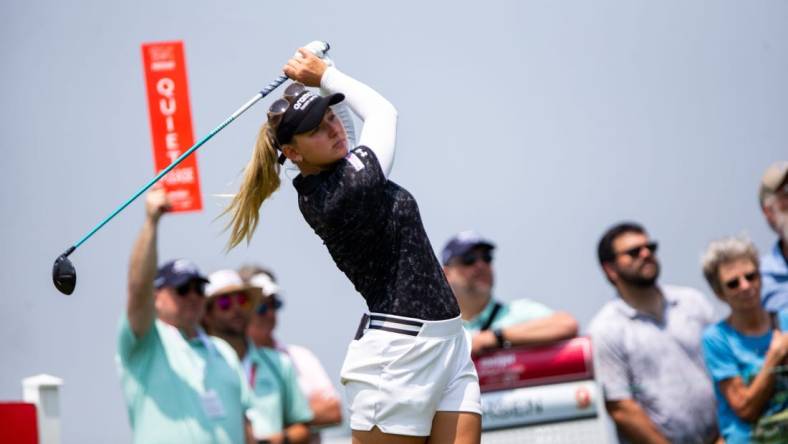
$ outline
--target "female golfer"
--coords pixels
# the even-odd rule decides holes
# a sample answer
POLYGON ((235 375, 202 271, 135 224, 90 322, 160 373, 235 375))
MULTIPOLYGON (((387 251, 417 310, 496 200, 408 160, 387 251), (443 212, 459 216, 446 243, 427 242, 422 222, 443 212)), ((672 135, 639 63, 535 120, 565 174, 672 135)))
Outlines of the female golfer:
POLYGON ((409 192, 387 179, 394 157, 397 113, 393 106, 373 89, 349 77, 302 48, 283 68, 286 75, 297 82, 287 87, 284 97, 271 104, 267 121, 260 130, 252 158, 245 170, 242 186, 226 211, 231 214, 230 248, 251 237, 259 219, 259 206, 279 187, 279 170, 286 157, 299 168, 300 173, 293 181, 302 215, 325 244, 339 269, 344 272, 365 299, 371 313, 364 316, 356 338, 349 346, 340 377, 347 391, 353 443, 480 443, 481 415, 478 378, 470 358, 469 340, 462 327, 459 309, 423 227, 416 201, 409 192), (343 126, 329 107, 344 100, 363 121, 358 147, 349 151, 343 126), (330 94, 322 98, 303 86, 325 88, 330 94))

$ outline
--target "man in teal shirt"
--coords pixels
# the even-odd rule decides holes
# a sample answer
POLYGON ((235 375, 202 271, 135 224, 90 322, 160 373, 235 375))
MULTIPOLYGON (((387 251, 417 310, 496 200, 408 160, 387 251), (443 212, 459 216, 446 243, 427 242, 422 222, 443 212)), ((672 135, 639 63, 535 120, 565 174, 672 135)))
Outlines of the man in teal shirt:
POLYGON ((156 270, 157 257, 156 242, 158 221, 169 205, 166 196, 161 188, 149 193, 146 199, 146 218, 141 232, 134 245, 130 261, 127 310, 121 322, 118 340, 117 361, 133 434, 133 442, 142 444, 201 443, 242 444, 246 439, 244 412, 250 404, 250 393, 239 361, 231 347, 221 339, 207 336, 198 323, 204 311, 204 285, 207 281, 192 262, 183 259, 171 261, 156 270))
POLYGON ((288 356, 284 353, 272 348, 256 347, 246 334, 251 316, 262 316, 257 312, 273 309, 273 302, 269 296, 260 301, 261 289, 246 284, 234 270, 220 270, 211 274, 206 289, 207 305, 204 323, 211 333, 220 337, 232 346, 238 357, 242 358, 246 377, 252 388, 251 407, 246 413, 251 423, 254 438, 260 443, 273 444, 308 444, 310 439, 310 431, 307 424, 314 418, 308 402, 299 387, 295 370, 288 356))
POLYGON ((496 301, 492 296, 494 277, 492 263, 495 244, 472 231, 463 231, 452 237, 447 243, 442 252, 442 260, 446 277, 454 292, 459 304, 464 325, 473 335, 472 352, 475 356, 485 350, 516 345, 533 345, 552 342, 573 337, 577 334, 577 321, 566 312, 555 312, 544 305, 527 299, 521 299, 510 302, 496 301))

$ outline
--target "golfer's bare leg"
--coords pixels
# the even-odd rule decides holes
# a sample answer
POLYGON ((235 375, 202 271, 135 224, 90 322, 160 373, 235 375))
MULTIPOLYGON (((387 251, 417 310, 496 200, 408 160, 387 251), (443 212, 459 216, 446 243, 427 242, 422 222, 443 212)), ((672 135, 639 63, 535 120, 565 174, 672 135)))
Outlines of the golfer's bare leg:
POLYGON ((463 412, 442 412, 438 411, 435 415, 433 419, 431 435, 426 443, 431 444, 480 444, 481 438, 481 416, 475 413, 463 412))
POLYGON ((426 441, 427 437, 418 437, 383 433, 376 426, 370 431, 352 431, 352 444, 424 444, 426 441))

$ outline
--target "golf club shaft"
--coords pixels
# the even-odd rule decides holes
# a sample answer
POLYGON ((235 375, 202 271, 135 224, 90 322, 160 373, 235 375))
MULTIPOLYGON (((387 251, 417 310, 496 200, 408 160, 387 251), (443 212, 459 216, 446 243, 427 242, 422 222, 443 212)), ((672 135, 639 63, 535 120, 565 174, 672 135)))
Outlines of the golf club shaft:
POLYGON ((77 242, 64 253, 65 257, 69 255, 113 218, 170 171, 196 150, 258 101, 263 98, 287 80, 286 75, 281 75, 273 81, 237 110, 223 122, 181 155, 146 184, 108 216, 98 224, 88 233, 77 242))

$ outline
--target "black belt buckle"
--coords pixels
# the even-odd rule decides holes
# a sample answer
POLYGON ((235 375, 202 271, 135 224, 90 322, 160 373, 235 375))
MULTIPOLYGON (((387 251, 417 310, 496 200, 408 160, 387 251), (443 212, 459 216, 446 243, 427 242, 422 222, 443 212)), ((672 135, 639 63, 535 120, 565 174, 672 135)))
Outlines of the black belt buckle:
POLYGON ((362 317, 359 324, 355 335, 354 340, 358 340, 362 338, 364 334, 365 329, 369 319, 369 315, 365 313, 362 317))

